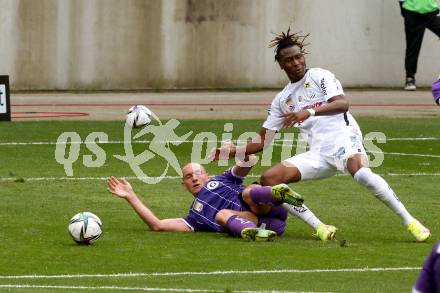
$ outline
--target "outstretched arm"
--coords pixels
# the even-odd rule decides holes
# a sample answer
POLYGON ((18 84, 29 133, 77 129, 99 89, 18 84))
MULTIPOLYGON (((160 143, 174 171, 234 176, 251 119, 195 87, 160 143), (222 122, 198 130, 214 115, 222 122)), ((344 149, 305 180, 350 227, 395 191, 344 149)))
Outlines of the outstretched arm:
POLYGON ((256 164, 258 159, 255 155, 248 155, 250 156, 246 156, 243 160, 239 160, 232 168, 232 172, 235 176, 242 177, 246 177, 249 173, 254 165, 256 164))
POLYGON ((214 160, 227 159, 236 157, 237 159, 242 160, 248 156, 257 153, 261 151, 265 148, 270 145, 276 133, 276 131, 269 130, 263 127, 260 131, 258 136, 244 146, 239 146, 223 144, 220 148, 216 148, 211 151, 211 156, 214 160))
MULTIPOLYGON (((242 177, 246 177, 252 168, 256 163, 258 159, 255 155, 248 155, 242 156, 244 155, 240 155, 236 157, 236 163, 232 168, 232 172, 235 176, 242 177)), ((236 145, 230 140, 225 140, 220 148, 222 150, 234 150, 236 149, 236 145)), ((217 149, 214 149, 213 152, 217 149)))
POLYGON ((182 218, 168 219, 160 219, 156 217, 152 211, 141 202, 135 193, 130 183, 123 178, 117 179, 111 175, 107 181, 108 191, 117 196, 124 199, 128 202, 143 221, 149 226, 151 230, 156 231, 164 231, 187 232, 193 232, 184 222, 182 218))

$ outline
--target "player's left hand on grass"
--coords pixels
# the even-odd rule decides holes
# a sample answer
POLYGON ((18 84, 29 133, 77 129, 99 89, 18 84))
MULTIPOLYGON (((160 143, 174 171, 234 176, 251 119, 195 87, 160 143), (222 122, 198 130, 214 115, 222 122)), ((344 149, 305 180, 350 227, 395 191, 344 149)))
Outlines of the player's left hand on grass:
POLYGON ((134 193, 133 189, 129 182, 124 179, 126 178, 120 178, 119 180, 113 176, 112 176, 107 179, 107 181, 108 191, 115 195, 116 195, 122 198, 127 198, 133 195, 134 193))
POLYGON ((292 112, 283 114, 280 116, 286 118, 286 120, 284 123, 283 127, 286 128, 293 126, 295 123, 299 123, 305 120, 310 117, 310 113, 306 110, 302 110, 298 112, 292 112))

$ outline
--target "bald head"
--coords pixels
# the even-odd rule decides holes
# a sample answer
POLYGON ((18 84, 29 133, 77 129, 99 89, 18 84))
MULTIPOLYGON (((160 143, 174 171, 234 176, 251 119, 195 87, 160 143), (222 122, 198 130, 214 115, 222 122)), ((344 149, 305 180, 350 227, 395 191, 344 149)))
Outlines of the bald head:
POLYGON ((187 163, 182 169, 183 177, 185 176, 185 172, 189 171, 200 170, 204 172, 206 172, 205 168, 200 164, 195 162, 189 162, 191 163, 187 163))
POLYGON ((199 192, 203 187, 209 179, 209 176, 204 167, 198 163, 190 162, 183 167, 182 170, 183 175, 182 180, 182 184, 189 192, 195 196, 197 192, 199 192))

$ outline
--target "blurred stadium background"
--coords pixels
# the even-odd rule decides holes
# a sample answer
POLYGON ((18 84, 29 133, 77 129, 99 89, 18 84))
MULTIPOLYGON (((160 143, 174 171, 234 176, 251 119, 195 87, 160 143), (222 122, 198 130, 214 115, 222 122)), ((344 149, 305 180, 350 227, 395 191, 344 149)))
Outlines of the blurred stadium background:
MULTIPOLYGON (((345 87, 402 87, 404 82, 404 59, 405 41, 403 22, 397 1, 370 0, 366 1, 339 0, 335 1, 315 0, 306 1, 296 0, 61 0, 0 0, 0 74, 10 75, 12 90, 116 90, 206 88, 278 88, 286 83, 286 78, 274 62, 272 50, 267 48, 273 32, 285 31, 290 24, 294 30, 310 34, 307 60, 309 67, 323 67, 335 73, 345 87)), ((426 33, 419 61, 418 86, 429 86, 439 74, 440 63, 438 41, 432 33, 426 33)))
MULTIPOLYGON (((439 107, 434 104, 429 88, 440 72, 439 40, 431 33, 426 33, 419 60, 416 92, 404 92, 404 27, 397 0, 123 0, 0 0, 0 75, 8 75, 11 87, 12 123, 0 123, 0 289, 16 292, 88 291, 218 292, 409 292, 421 265, 440 231, 438 185, 440 150, 438 132, 439 107), (388 142, 379 145, 385 154, 385 162, 375 170, 387 179, 411 211, 432 229, 433 237, 428 243, 416 244, 394 216, 346 175, 327 180, 295 185, 318 215, 339 227, 342 242, 323 243, 312 238, 309 227, 290 217, 286 235, 274 243, 247 243, 224 235, 160 233, 149 232, 129 207, 107 193, 103 182, 108 175, 133 177, 132 169, 112 156, 123 153, 123 127, 126 110, 133 104, 146 104, 161 118, 182 118, 180 133, 211 131, 221 138, 224 123, 234 123, 234 138, 246 131, 258 130, 274 95, 287 83, 287 78, 274 61, 274 52, 267 46, 274 33, 286 30, 289 25, 296 31, 310 33, 307 59, 308 67, 322 67, 334 72, 344 87, 351 104, 350 110, 359 121, 364 132, 385 132, 388 142), (109 143, 100 145, 108 154, 106 163, 98 168, 85 168, 81 159, 91 153, 84 145, 73 167, 75 176, 69 178, 54 157, 57 138, 65 131, 78 132, 82 139, 99 130, 109 135, 109 143), (93 247, 79 247, 69 239, 66 229, 69 218, 83 209, 95 212, 104 222, 104 235, 93 247), (21 121, 55 119, 59 121, 21 121), (269 282, 262 272, 270 274, 269 282)), ((134 186, 159 217, 183 216, 192 199, 181 189, 175 173, 162 184, 148 185, 132 178, 134 186)), ((180 163, 190 160, 191 144, 174 147, 180 163)), ((152 174, 162 174, 164 161, 147 165, 152 174)), ((214 174, 225 168, 212 163, 206 167, 214 174)), ((257 165, 248 183, 266 169, 257 165)), ((135 151, 142 152, 146 145, 136 144, 135 151)))

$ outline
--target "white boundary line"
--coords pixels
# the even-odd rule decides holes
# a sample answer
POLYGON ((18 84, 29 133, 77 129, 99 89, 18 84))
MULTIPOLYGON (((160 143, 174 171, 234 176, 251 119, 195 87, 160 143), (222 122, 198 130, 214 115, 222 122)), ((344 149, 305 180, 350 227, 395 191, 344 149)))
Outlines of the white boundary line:
MULTIPOLYGON (((0 146, 16 145, 20 146, 33 145, 53 145, 62 144, 60 145, 69 144, 86 144, 85 141, 54 142, 48 141, 39 141, 35 142, 0 142, 0 146)), ((412 138, 387 138, 386 141, 435 141, 440 140, 440 137, 416 137, 412 138)), ((125 141, 115 140, 117 141, 93 142, 99 144, 123 144, 127 142, 134 144, 151 143, 151 140, 141 140, 125 141)), ((191 143, 195 142, 200 143, 205 143, 209 142, 210 143, 214 142, 218 143, 222 140, 188 140, 182 141, 178 140, 176 141, 154 141, 157 143, 163 143, 167 142, 170 143, 191 143)), ((282 143, 286 140, 282 139, 275 139, 273 143, 282 143)), ((244 143, 246 141, 238 141, 234 140, 235 143, 240 143, 240 142, 244 143)), ((292 142, 290 139, 285 142, 292 142)), ((374 140, 373 138, 369 140, 374 140)), ((297 139, 294 140, 297 141, 297 139)))
MULTIPOLYGON (((108 179, 108 177, 31 177, 27 178, 22 178, 26 181, 88 181, 86 180, 94 181, 92 180, 104 181, 108 179)), ((386 174, 377 174, 383 176, 397 176, 395 177, 404 176, 440 176, 440 173, 399 173, 401 174, 395 173, 390 173, 386 174)), ((180 176, 163 176, 161 177, 149 177, 155 179, 180 179, 180 176)), ((17 177, 0 177, 0 181, 12 181, 17 180, 17 177)), ((120 176, 130 180, 141 180, 144 178, 140 177, 140 178, 132 176, 120 176)), ((261 175, 249 175, 245 178, 257 178, 261 177, 261 175)), ((338 174, 334 176, 348 176, 348 174, 338 174)))
POLYGON ((406 153, 388 152, 368 152, 366 153, 370 153, 374 154, 377 153, 382 153, 386 155, 390 155, 405 156, 412 156, 423 157, 440 158, 440 155, 424 154, 414 154, 406 153))
MULTIPOLYGON (((0 177, 0 181, 14 181, 18 179, 22 178, 26 181, 85 181, 89 180, 91 181, 95 180, 100 181, 104 181, 108 179, 108 177, 27 177, 0 177)), ((384 174, 377 174, 383 176, 392 176, 396 177, 407 176, 434 176, 432 177, 440 176, 440 173, 388 173, 384 174)), ((149 179, 165 179, 165 180, 169 179, 172 180, 179 179, 182 177, 176 176, 163 176, 159 177, 149 177, 149 179)), ((145 179, 141 177, 129 176, 120 176, 126 179, 131 180, 140 180, 145 179)), ((255 175, 251 174, 245 177, 248 178, 258 178, 262 175, 255 175)), ((347 174, 336 174, 337 177, 342 176, 350 176, 347 174)))
MULTIPOLYGON (((108 177, 30 177, 28 178, 24 177, 20 177, 18 178, 22 178, 26 181, 80 181, 93 180, 104 181, 108 179, 108 177)), ((149 179, 179 179, 182 177, 178 176, 162 176, 158 177, 149 177, 149 179)), ((13 181, 19 179, 16 177, 0 177, 0 181, 13 181)), ((129 176, 121 176, 119 177, 124 177, 125 179, 132 180, 137 180, 135 179, 141 180, 146 178, 141 177, 129 176)), ((254 176, 251 177, 261 177, 256 175, 254 176)), ((251 176, 246 176, 249 177, 251 176)))
POLYGON ((425 137, 427 138, 421 137, 417 137, 415 138, 387 138, 387 141, 417 141, 436 140, 440 140, 440 138, 436 137, 425 137))
POLYGON ((0 279, 57 279, 80 278, 108 278, 117 277, 121 278, 126 277, 143 277, 166 276, 183 276, 206 275, 235 275, 239 274, 246 275, 266 274, 291 273, 329 273, 352 272, 375 272, 398 271, 420 270, 420 267, 406 267, 384 268, 372 268, 367 267, 363 268, 352 268, 330 269, 295 269, 273 270, 257 270, 251 271, 247 270, 241 271, 222 271, 200 272, 163 272, 141 273, 127 273, 105 274, 81 274, 59 275, 22 275, 0 276, 0 279))
POLYGON ((117 290, 148 291, 154 291, 159 292, 157 291, 170 292, 223 292, 219 291, 204 289, 196 289, 174 288, 160 288, 138 287, 130 287, 108 286, 81 286, 59 285, 42 285, 20 284, 1 284, 0 288, 17 288, 40 289, 65 289, 88 290, 117 290))
MULTIPOLYGON (((17 146, 40 145, 58 145, 87 144, 81 141, 79 142, 26 142, 0 142, 0 146, 17 146)), ((408 153, 386 152, 368 152, 371 153, 382 153, 386 155, 408 156, 425 157, 436 158, 440 158, 440 155, 426 154, 412 154, 408 153)), ((149 140, 144 140, 142 141, 116 141, 96 142, 92 142, 99 144, 123 144, 126 142, 133 144, 147 144, 152 142, 149 140)), ((440 140, 440 138, 405 138, 397 138, 393 139, 391 138, 387 140, 440 140)), ((214 142, 218 143, 220 141, 166 141, 166 143, 195 143, 193 142, 201 143, 214 142)), ((275 140, 273 143, 274 146, 279 147, 283 146, 282 142, 285 140, 275 140)), ((293 146, 297 144, 292 141, 288 141, 293 146)), ((165 141, 158 141, 155 143, 165 143, 165 141)))
MULTIPOLYGON (((65 289, 88 290, 110 290, 143 291, 178 292, 217 292, 221 293, 225 292, 224 290, 202 289, 176 288, 160 288, 138 287, 130 287, 108 286, 81 286, 59 285, 41 285, 19 284, 1 284, 0 288, 20 288, 43 289, 65 289)), ((304 291, 287 291, 283 290, 281 291, 277 290, 255 291, 245 290, 247 291, 239 291, 235 290, 232 292, 245 293, 304 293, 304 291)), ((312 293, 326 293, 324 292, 318 292, 306 291, 312 293)))
MULTIPOLYGON (((13 181, 22 179, 25 181, 31 181, 29 182, 36 181, 104 181, 108 179, 108 177, 69 177, 63 176, 65 177, 0 177, 0 182, 9 181, 13 181)), ((384 174, 379 174, 377 175, 384 176, 403 177, 407 176, 411 177, 416 176, 424 176, 428 177, 430 176, 435 177, 440 176, 440 173, 388 173, 384 174)), ((150 177, 147 179, 162 180, 173 180, 180 179, 180 176, 160 176, 158 177, 150 177)), ((131 180, 140 180, 144 179, 143 177, 127 176, 120 176, 126 179, 131 180)), ((245 178, 257 178, 261 177, 261 175, 248 174, 245 178)), ((336 174, 337 177, 344 176, 348 176, 348 174, 336 174)))

